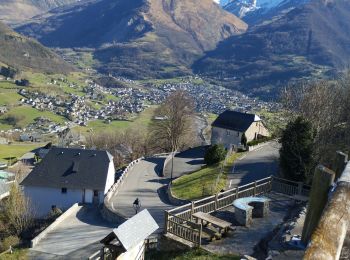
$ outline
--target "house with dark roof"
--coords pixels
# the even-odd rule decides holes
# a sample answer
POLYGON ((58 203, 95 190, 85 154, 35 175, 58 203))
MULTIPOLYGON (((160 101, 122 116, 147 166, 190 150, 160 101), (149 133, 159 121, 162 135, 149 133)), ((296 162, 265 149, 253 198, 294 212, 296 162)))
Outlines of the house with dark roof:
POLYGON ((54 206, 64 210, 76 203, 88 203, 99 204, 103 203, 104 197, 114 182, 115 178, 115 169, 112 156, 106 151, 91 150, 67 148, 52 148, 43 159, 21 183, 25 194, 31 201, 38 216, 45 216, 54 206))
POLYGON ((258 139, 262 137, 266 137, 270 135, 269 132, 258 115, 239 112, 235 111, 227 110, 219 115, 217 119, 212 123, 212 129, 211 144, 223 144, 227 148, 236 147, 241 145, 242 135, 245 134, 247 142, 258 139))

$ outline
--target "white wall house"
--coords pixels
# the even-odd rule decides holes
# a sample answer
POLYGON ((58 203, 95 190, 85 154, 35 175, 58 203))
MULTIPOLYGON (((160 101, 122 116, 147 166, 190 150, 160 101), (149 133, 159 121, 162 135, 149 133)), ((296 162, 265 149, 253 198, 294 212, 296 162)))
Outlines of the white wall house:
POLYGON ((65 148, 52 148, 45 157, 21 183, 25 194, 30 200, 33 205, 37 217, 42 217, 48 214, 54 205, 55 206, 64 210, 76 203, 89 203, 97 205, 103 203, 104 197, 114 182, 115 178, 115 170, 112 156, 106 151, 89 150, 65 148))
POLYGON ((264 125, 260 117, 254 114, 243 113, 234 111, 227 110, 219 115, 217 119, 213 122, 212 127, 211 144, 222 144, 228 149, 241 145, 242 135, 245 134, 248 142, 257 139, 261 137, 266 137, 270 135, 268 130, 264 125))

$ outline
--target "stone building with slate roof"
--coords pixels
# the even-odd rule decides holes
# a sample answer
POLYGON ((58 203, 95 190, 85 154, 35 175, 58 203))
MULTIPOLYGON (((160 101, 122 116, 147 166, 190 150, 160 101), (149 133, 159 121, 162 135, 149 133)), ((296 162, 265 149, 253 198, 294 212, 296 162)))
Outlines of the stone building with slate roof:
POLYGON ((212 123, 212 129, 211 144, 223 144, 227 148, 236 147, 240 145, 241 143, 243 133, 245 134, 248 142, 262 137, 266 137, 270 135, 269 132, 258 115, 238 112, 234 111, 227 110, 219 115, 217 119, 212 123))
POLYGON ((64 210, 76 203, 88 203, 99 204, 103 203, 104 197, 114 182, 115 178, 115 169, 112 156, 106 151, 89 150, 66 148, 52 148, 44 158, 21 183, 23 187, 25 195, 31 200, 38 216, 43 216, 49 213, 52 207, 57 207, 64 210))

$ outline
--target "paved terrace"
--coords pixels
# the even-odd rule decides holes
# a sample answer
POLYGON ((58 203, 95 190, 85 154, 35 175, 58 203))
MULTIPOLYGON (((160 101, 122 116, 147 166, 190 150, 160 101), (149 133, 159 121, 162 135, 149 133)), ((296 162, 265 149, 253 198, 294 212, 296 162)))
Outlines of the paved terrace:
POLYGON ((232 223, 232 224, 237 229, 234 231, 230 231, 226 237, 212 242, 203 241, 202 247, 209 251, 220 254, 225 253, 245 255, 255 255, 254 249, 259 243, 263 239, 273 232, 274 229, 284 222, 286 218, 288 218, 291 209, 295 208, 295 201, 287 197, 273 192, 262 196, 271 199, 270 204, 270 212, 268 217, 262 218, 253 218, 253 224, 249 227, 240 226, 235 220, 234 208, 232 206, 212 214, 217 217, 232 223))
POLYGON ((53 231, 49 232, 45 238, 37 245, 29 251, 29 259, 85 259, 90 255, 100 248, 99 241, 111 231, 115 226, 103 220, 100 214, 99 209, 92 206, 84 206, 79 208, 69 216, 58 226, 53 231))

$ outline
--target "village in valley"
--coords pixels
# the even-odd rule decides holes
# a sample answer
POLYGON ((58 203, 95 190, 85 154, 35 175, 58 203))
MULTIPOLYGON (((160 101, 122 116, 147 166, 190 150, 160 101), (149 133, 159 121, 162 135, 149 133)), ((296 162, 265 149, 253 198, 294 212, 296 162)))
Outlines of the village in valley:
POLYGON ((48 0, 0 0, 0 260, 286 260, 350 260, 350 70, 350 0, 270 0, 48 0))
MULTIPOLYGON (((23 251, 30 259, 45 259, 50 254, 60 259, 159 259, 171 255, 184 254, 185 259, 199 255, 217 257, 221 255, 233 259, 300 259, 303 255, 319 220, 321 226, 325 217, 318 207, 327 207, 327 200, 318 200, 328 194, 329 187, 339 178, 346 180, 349 170, 346 166, 347 155, 339 152, 335 155, 336 161, 334 171, 324 168, 315 169, 314 181, 322 181, 322 189, 311 186, 305 180, 292 180, 280 173, 279 158, 283 150, 276 134, 269 129, 260 115, 247 112, 253 108, 274 111, 278 106, 263 102, 250 101, 244 105, 238 96, 230 96, 228 91, 220 92, 216 97, 221 103, 209 102, 215 92, 207 91, 208 96, 202 95, 202 87, 187 83, 161 85, 146 94, 136 89, 107 89, 95 84, 84 89, 85 96, 70 95, 71 103, 22 89, 18 92, 23 96, 20 102, 38 109, 43 109, 72 118, 72 124, 83 126, 93 119, 114 120, 110 117, 122 109, 129 114, 141 112, 147 105, 158 105, 154 112, 149 132, 158 141, 158 148, 148 147, 151 152, 132 159, 123 158, 127 165, 121 166, 114 158, 125 150, 134 150, 137 146, 123 147, 111 140, 108 148, 86 146, 83 139, 75 142, 65 136, 67 142, 49 142, 25 155, 2 164, 1 199, 10 202, 16 188, 23 190, 23 210, 18 217, 31 216, 33 222, 23 218, 24 224, 19 234, 30 227, 32 234, 27 236, 29 251, 23 251), (200 132, 188 130, 194 127, 194 118, 204 112, 210 114, 219 113, 212 120, 206 137, 200 132), (99 110, 90 110, 84 105, 87 100, 97 100, 100 93, 118 96, 120 100, 108 103, 99 110), (183 127, 180 137, 168 132, 167 124, 178 124, 183 127), (236 109, 225 109, 231 104, 237 105, 236 109), (179 146, 171 146, 174 137, 179 146), (176 113, 183 115, 172 121, 176 113), (316 213, 318 218, 310 217, 316 213)), ((59 125, 45 127, 51 123, 42 118, 26 129, 36 134, 36 126, 60 134, 59 125)), ((29 135, 22 133, 20 137, 23 143, 43 143, 42 139, 33 134, 29 135)), ((312 255, 311 246, 306 253, 312 255)), ((67 126, 62 130, 68 135, 67 126)), ((246 102, 251 99, 242 95, 246 102)))

